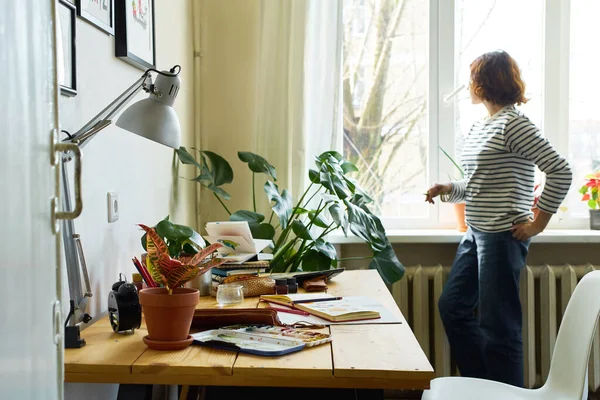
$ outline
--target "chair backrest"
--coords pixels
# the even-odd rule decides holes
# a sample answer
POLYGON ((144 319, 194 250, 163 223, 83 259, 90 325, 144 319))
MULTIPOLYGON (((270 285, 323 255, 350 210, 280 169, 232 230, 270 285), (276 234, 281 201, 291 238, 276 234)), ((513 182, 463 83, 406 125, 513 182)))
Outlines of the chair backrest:
POLYGON ((600 313, 600 271, 592 271, 584 276, 576 287, 569 301, 560 326, 553 354, 549 375, 543 389, 556 394, 561 393, 565 398, 580 399, 582 395, 587 375, 587 367, 597 320, 600 313))

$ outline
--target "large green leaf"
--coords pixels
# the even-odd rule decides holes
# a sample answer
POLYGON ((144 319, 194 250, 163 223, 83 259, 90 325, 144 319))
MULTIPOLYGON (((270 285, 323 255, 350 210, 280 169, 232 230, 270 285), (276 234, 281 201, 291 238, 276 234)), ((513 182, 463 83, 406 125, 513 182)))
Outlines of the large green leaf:
POLYGON ((304 254, 302 258, 302 271, 321 271, 330 269, 332 261, 328 256, 318 251, 312 249, 308 249, 304 254))
POLYGON ((369 211, 366 206, 359 206, 346 199, 343 201, 347 208, 349 225, 352 233, 366 241, 374 251, 382 251, 385 247, 387 243, 387 238, 384 230, 380 229, 377 225, 378 218, 371 213, 369 211))
POLYGON ((311 169, 309 171, 309 178, 312 183, 318 184, 320 183, 320 179, 319 172, 315 170, 311 169))
POLYGON ((306 240, 314 240, 314 239, 309 229, 305 226, 303 222, 298 220, 296 220, 292 222, 292 229, 295 235, 301 239, 306 240))
POLYGON ((389 241, 386 246, 380 251, 374 252, 374 256, 368 268, 377 270, 386 284, 392 284, 403 277, 405 269, 398 259, 389 241))
POLYGON ((322 212, 317 213, 316 211, 309 211, 308 216, 311 222, 316 226, 322 228, 328 228, 330 223, 325 218, 322 213, 322 212))
POLYGON ((291 196, 288 190, 285 189, 280 193, 277 185, 271 181, 267 181, 264 186, 264 189, 269 201, 273 203, 272 209, 278 217, 282 229, 286 229, 293 210, 293 204, 291 196))
POLYGON ((275 169, 267 160, 260 156, 256 154, 249 152, 238 152, 238 156, 240 160, 248 164, 249 169, 256 173, 262 173, 266 174, 270 176, 276 181, 276 173, 275 169))
POLYGON ((323 193, 320 195, 322 199, 326 203, 334 202, 338 200, 338 198, 337 196, 325 193, 323 193))
POLYGON ((320 173, 320 183, 327 189, 332 193, 334 193, 341 199, 343 199, 351 196, 352 193, 346 182, 343 175, 334 171, 333 172, 331 167, 330 169, 328 164, 323 164, 320 173))
POLYGON ((357 167, 353 164, 347 161, 344 161, 341 165, 341 167, 344 173, 345 174, 359 171, 357 167))
POLYGON ((219 196, 225 199, 230 199, 230 195, 219 186, 233 182, 233 170, 227 161, 222 157, 215 153, 208 151, 199 151, 202 162, 198 163, 184 147, 182 147, 176 151, 182 163, 187 164, 192 164, 200 169, 200 175, 190 180, 201 183, 205 187, 212 191, 219 196))
POLYGON ((204 185, 207 189, 208 189, 212 191, 220 197, 226 200, 228 200, 232 197, 226 191, 219 187, 218 187, 211 183, 212 184, 204 185))
POLYGON ((250 224, 255 223, 257 224, 262 222, 266 218, 262 214, 250 211, 244 210, 240 210, 233 213, 230 217, 230 221, 246 221, 250 224))
POLYGON ((339 203, 335 202, 329 206, 328 210, 332 218, 338 227, 341 227, 345 235, 347 235, 348 223, 348 219, 345 212, 342 208, 339 203))
POLYGON ((325 255, 330 259, 332 260, 336 260, 337 258, 337 253, 334 246, 330 243, 322 239, 317 239, 314 243, 314 249, 325 255))
MULTIPOLYGON (((172 223, 168 216, 155 226, 156 233, 168 244, 169 254, 173 257, 177 256, 182 250, 188 254, 196 254, 199 249, 203 248, 206 244, 200 235, 190 227, 172 223)), ((147 232, 141 238, 142 246, 146 251, 147 232)))
POLYGON ((254 224, 250 225, 250 229, 254 239, 264 239, 273 240, 276 232, 274 227, 267 223, 262 223, 260 224, 254 224))
POLYGON ((211 166, 210 171, 212 178, 212 183, 216 186, 220 186, 224 184, 231 183, 233 180, 233 171, 230 165, 224 158, 217 154, 213 152, 209 151, 202 151, 202 154, 206 156, 210 161, 211 166))
POLYGON ((339 152, 335 151, 326 151, 317 157, 317 162, 324 162, 333 159, 337 161, 337 162, 341 162, 343 159, 343 157, 339 152))
POLYGON ((193 236, 194 230, 187 226, 175 224, 168 220, 161 220, 156 226, 156 232, 163 238, 172 239, 181 239, 179 240, 187 239, 193 236))
POLYGON ((195 159, 187 150, 186 148, 182 146, 178 149, 175 149, 175 151, 178 156, 180 160, 183 164, 194 165, 199 168, 202 169, 202 167, 195 159))

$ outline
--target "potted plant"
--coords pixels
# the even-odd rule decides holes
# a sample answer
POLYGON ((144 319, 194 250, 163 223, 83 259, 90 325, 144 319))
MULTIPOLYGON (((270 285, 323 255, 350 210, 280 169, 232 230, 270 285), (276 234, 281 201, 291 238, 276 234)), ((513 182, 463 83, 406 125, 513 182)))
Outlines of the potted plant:
MULTIPOLYGON (((460 232, 466 232, 467 228, 465 216, 465 211, 466 205, 463 201, 462 203, 457 203, 453 205, 455 211, 457 223, 457 230, 460 232)), ((465 178, 464 177, 464 171, 461 167, 442 147, 438 146, 440 150, 452 163, 457 169, 460 174, 461 179, 465 178)), ((452 176, 449 177, 452 179, 452 176)))
POLYGON ((233 221, 247 221, 254 238, 274 240, 273 258, 269 266, 272 272, 328 270, 344 260, 338 258, 335 247, 326 240, 328 234, 340 228, 345 234, 351 232, 368 244, 372 252, 369 267, 378 270, 384 281, 390 284, 402 278, 405 269, 398 260, 388 239, 380 219, 370 211, 368 205, 373 201, 349 174, 359 170, 335 151, 324 152, 314 159, 316 168, 309 171, 310 184, 294 205, 290 191, 278 187, 275 167, 259 155, 248 152, 238 152, 238 159, 247 165, 251 172, 252 194, 248 209, 231 212, 225 203, 231 197, 222 186, 233 182, 233 169, 223 157, 213 152, 194 150, 199 155, 197 160, 184 146, 175 151, 182 164, 194 165, 200 172, 194 180, 213 193, 233 221), (266 180, 262 186, 265 196, 262 204, 270 208, 269 217, 257 212, 256 179, 259 174, 266 175, 266 180))
POLYGON ((199 289, 183 288, 184 284, 199 274, 204 274, 212 268, 225 262, 215 256, 215 251, 222 245, 214 244, 200 250, 193 256, 180 253, 174 257, 170 255, 168 246, 155 229, 142 224, 138 225, 145 231, 145 247, 147 251, 145 262, 147 268, 153 280, 162 286, 143 289, 139 292, 139 296, 148 331, 148 335, 142 338, 148 347, 159 350, 172 350, 186 348, 192 341, 189 332, 195 308, 199 300, 199 289))
POLYGON ((598 193, 600 185, 600 172, 596 172, 585 176, 586 183, 580 188, 580 192, 583 196, 581 201, 586 201, 589 208, 590 218, 590 229, 595 230, 600 230, 600 202, 598 199, 598 193))
MULTIPOLYGON (((181 256, 192 256, 198 253, 200 249, 206 246, 204 239, 194 230, 190 227, 174 223, 169 220, 169 216, 167 216, 154 227, 155 231, 163 240, 167 246, 169 255, 174 258, 178 258, 181 256)), ((146 243, 147 234, 145 233, 141 239, 142 246, 147 252, 146 243)))

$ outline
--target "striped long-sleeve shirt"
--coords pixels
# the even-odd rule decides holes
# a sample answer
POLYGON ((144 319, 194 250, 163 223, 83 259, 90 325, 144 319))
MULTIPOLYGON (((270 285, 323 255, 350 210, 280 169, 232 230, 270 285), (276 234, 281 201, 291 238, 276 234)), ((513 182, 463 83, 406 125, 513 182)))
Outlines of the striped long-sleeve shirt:
POLYGON ((442 200, 453 203, 466 202, 466 220, 468 225, 485 232, 497 232, 509 230, 514 224, 528 220, 533 215, 531 210, 534 198, 535 165, 546 175, 544 189, 536 205, 540 210, 553 214, 557 212, 569 189, 572 181, 572 173, 568 163, 540 133, 538 128, 521 112, 511 105, 503 108, 491 118, 476 122, 467 135, 461 161, 464 172, 464 180, 452 182, 452 191, 442 200))

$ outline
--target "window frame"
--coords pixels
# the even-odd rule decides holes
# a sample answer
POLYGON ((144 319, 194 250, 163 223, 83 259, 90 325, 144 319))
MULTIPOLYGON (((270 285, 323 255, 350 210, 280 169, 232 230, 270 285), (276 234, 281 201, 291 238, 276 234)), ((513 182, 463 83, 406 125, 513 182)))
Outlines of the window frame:
MULTIPOLYGON (((446 172, 452 169, 452 165, 438 149, 440 145, 454 157, 456 136, 455 131, 456 110, 454 98, 444 102, 445 97, 456 90, 455 78, 455 0, 429 0, 429 59, 428 122, 429 127, 427 171, 428 183, 446 181, 446 172)), ((571 0, 546 0, 544 4, 543 29, 542 125, 540 129, 560 154, 568 158, 569 154, 569 92, 570 78, 569 74, 570 56, 570 16, 571 0)), ((390 230, 407 229, 452 229, 456 227, 456 221, 451 204, 440 204, 429 208, 429 217, 417 218, 395 217, 380 217, 385 228, 390 230)), ((567 213, 560 212, 564 218, 554 216, 547 229, 589 229, 589 217, 574 217, 567 213)), ((573 196, 577 182, 573 182, 569 196, 573 196)))

